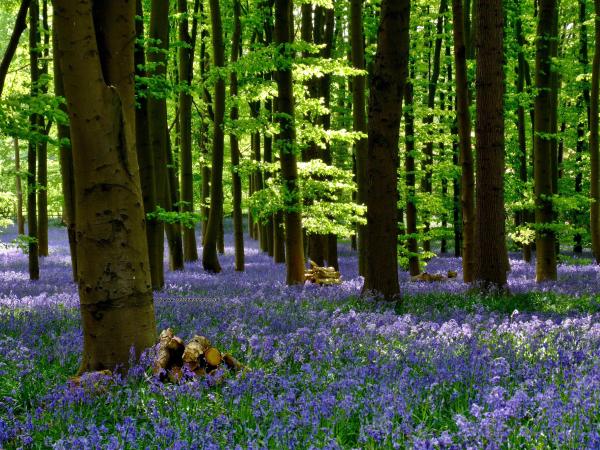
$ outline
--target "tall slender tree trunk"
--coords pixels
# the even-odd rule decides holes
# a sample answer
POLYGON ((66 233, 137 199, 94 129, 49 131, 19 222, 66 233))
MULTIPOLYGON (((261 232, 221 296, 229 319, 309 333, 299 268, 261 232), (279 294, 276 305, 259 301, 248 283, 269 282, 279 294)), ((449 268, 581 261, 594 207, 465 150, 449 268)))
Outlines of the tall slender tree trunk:
MULTIPOLYGON (((225 105, 225 81, 220 75, 215 83, 213 135, 213 144, 211 178, 210 197, 211 201, 210 210, 204 244, 202 261, 204 270, 215 272, 221 271, 217 253, 217 241, 223 213, 222 203, 223 191, 222 180, 224 145, 224 136, 223 129, 225 105)), ((225 64, 223 33, 219 0, 209 0, 212 31, 213 60, 215 68, 222 68, 225 64)))
MULTIPOLYGON (((577 128, 576 163, 577 168, 575 180, 575 192, 582 193, 583 175, 581 167, 582 156, 586 152, 587 148, 586 134, 589 129, 590 111, 590 96, 589 83, 587 80, 583 82, 582 93, 577 99, 577 107, 580 117, 577 128)), ((588 36, 586 23, 587 17, 586 4, 586 0, 579 0, 579 28, 580 36, 579 59, 581 66, 581 70, 584 74, 588 72, 589 59, 588 52, 588 36)), ((581 234, 577 233, 574 238, 574 253, 580 253, 583 251, 582 238, 581 234)), ((583 220, 581 212, 576 212, 574 221, 576 226, 581 226, 583 220)))
POLYGON ((551 225, 554 219, 554 210, 552 201, 553 185, 552 175, 553 163, 552 139, 548 137, 552 132, 553 105, 552 98, 552 40, 556 37, 553 33, 555 11, 557 7, 557 0, 540 0, 536 52, 536 84, 537 94, 535 100, 535 126, 534 151, 535 155, 534 174, 536 209, 535 213, 536 231, 536 277, 538 282, 548 280, 555 280, 557 276, 555 240, 551 225))
POLYGON ((20 151, 19 142, 18 138, 14 138, 13 143, 14 148, 15 164, 15 188, 17 201, 16 216, 18 234, 23 235, 25 234, 23 210, 23 196, 21 175, 20 158, 20 151))
POLYGON ((135 37, 135 2, 76 0, 54 0, 59 55, 70 119, 74 169, 77 234, 78 275, 84 346, 80 372, 110 369, 128 364, 132 346, 137 355, 155 343, 156 333, 142 198, 135 145, 135 114, 133 57, 135 37))
MULTIPOLYGON (((174 206, 179 204, 180 198, 178 176, 178 169, 172 147, 169 133, 167 129, 167 185, 166 210, 172 212, 177 212, 178 208, 174 206)), ((181 223, 178 222, 174 223, 167 223, 165 227, 169 252, 169 264, 170 270, 184 270, 184 265, 183 244, 181 223)))
POLYGON ((22 34, 27 27, 26 18, 27 20, 27 14, 30 7, 31 0, 22 0, 19 10, 15 19, 14 27, 4 54, 0 63, 0 98, 2 95, 5 81, 8 71, 10 65, 18 47, 19 41, 22 34))
MULTIPOLYGON (((362 10, 363 0, 351 0, 350 7, 352 62, 353 67, 360 70, 365 70, 364 40, 362 10)), ((353 128, 355 132, 359 132, 366 135, 367 131, 366 100, 366 75, 357 75, 352 80, 352 98, 353 128)), ((366 204, 368 185, 367 171, 368 161, 368 141, 366 136, 356 141, 354 149, 357 179, 357 202, 362 205, 366 204)), ((366 272, 367 236, 367 224, 357 226, 357 239, 359 266, 359 274, 365 276, 366 272)))
POLYGON ((407 246, 409 266, 409 272, 412 277, 421 273, 418 251, 417 231, 417 210, 416 205, 415 172, 416 168, 415 163, 415 141, 414 118, 414 110, 413 87, 412 82, 407 82, 405 88, 404 95, 405 109, 404 107, 405 129, 405 143, 406 147, 405 160, 406 208, 406 220, 407 246))
MULTIPOLYGON (((154 166, 154 177, 156 193, 156 205, 166 209, 167 195, 167 163, 166 159, 167 145, 167 120, 166 99, 151 95, 148 98, 148 131, 154 166)), ((153 50, 148 50, 148 64, 154 69, 147 75, 161 78, 166 76, 166 69, 167 59, 165 54, 168 48, 168 17, 169 5, 167 0, 152 0, 151 4, 149 37, 153 40, 153 50)), ((163 265, 164 253, 164 247, 165 225, 163 221, 157 219, 156 226, 161 238, 155 242, 157 255, 163 265)))
MULTIPOLYGON (((526 119, 525 106, 520 101, 517 108, 517 122, 519 149, 519 178, 525 187, 528 180, 528 159, 526 133, 526 119)), ((515 24, 515 31, 518 47, 519 45, 518 56, 517 74, 516 89, 518 94, 523 94, 525 91, 525 82, 526 74, 529 70, 527 62, 525 58, 524 51, 525 40, 523 35, 521 15, 520 9, 515 24)), ((529 211, 524 209, 517 212, 516 223, 517 226, 525 225, 528 221, 529 211)), ((531 260, 531 243, 524 243, 522 247, 523 249, 523 258, 527 263, 531 260)), ((526 193, 523 192, 523 199, 526 193)))
MULTIPOLYGON (((153 149, 150 141, 149 126, 148 99, 146 95, 142 95, 137 98, 137 107, 135 111, 136 133, 136 147, 139 164, 141 185, 145 214, 154 212, 157 206, 156 177, 153 149)), ((149 257, 150 271, 153 290, 160 290, 164 285, 164 269, 163 265, 164 249, 164 225, 159 223, 157 219, 146 217, 146 235, 149 257)), ((134 60, 135 74, 139 77, 148 77, 145 67, 146 61, 144 45, 139 42, 135 45, 134 60)), ((139 41, 144 37, 144 28, 142 0, 136 0, 136 15, 143 19, 136 21, 136 36, 139 41)))
MULTIPOLYGON (((39 142, 37 146, 38 169, 37 192, 38 222, 38 230, 39 256, 48 256, 48 167, 47 162, 48 158, 47 145, 47 140, 45 139, 39 142)), ((43 30, 43 36, 40 40, 43 50, 39 50, 42 57, 42 62, 39 73, 40 79, 40 83, 39 90, 42 94, 46 94, 48 89, 47 84, 44 80, 48 75, 48 67, 50 40, 48 17, 48 9, 47 0, 42 0, 42 17, 41 30, 43 30)), ((49 132, 49 127, 51 124, 47 126, 44 116, 39 116, 39 132, 46 138, 49 132)))
MULTIPOLYGON (((238 171, 240 162, 240 154, 238 138, 234 131, 230 136, 231 165, 232 175, 233 219, 235 258, 235 271, 244 271, 244 248, 242 203, 242 187, 240 175, 238 171)), ((240 18, 241 12, 240 0, 233 0, 234 26, 234 31, 232 39, 231 59, 232 65, 236 65, 240 51, 240 46, 242 34, 241 22, 240 18)), ((231 71, 230 80, 230 95, 232 99, 232 105, 230 113, 231 121, 235 124, 239 117, 237 102, 238 102, 238 81, 236 69, 231 71)))
POLYGON ((459 163, 461 167, 460 198, 462 218, 462 258, 463 280, 468 283, 474 281, 476 259, 475 258, 475 228, 476 224, 474 196, 475 192, 474 162, 472 153, 471 134, 471 120, 469 106, 469 94, 466 59, 467 51, 465 40, 466 33, 463 21, 464 13, 462 9, 462 0, 453 0, 453 7, 454 59, 456 70, 456 96, 459 145, 459 163))
MULTIPOLYGON (((193 194, 192 140, 191 119, 192 98, 188 90, 182 90, 179 95, 180 152, 181 164, 181 212, 190 213, 194 211, 193 194)), ((179 25, 179 41, 187 45, 179 47, 179 82, 190 88, 193 75, 193 59, 195 43, 189 33, 187 0, 178 0, 178 12, 182 15, 179 25)), ((184 226, 183 231, 183 255, 185 261, 197 261, 198 257, 195 228, 184 226)))
MULTIPOLYGON (((432 128, 434 123, 434 110, 439 77, 440 75, 442 39, 443 33, 443 25, 444 15, 447 9, 447 0, 441 0, 438 15, 436 27, 436 37, 434 46, 433 65, 428 85, 427 106, 429 112, 423 121, 428 131, 428 137, 430 138, 423 149, 424 158, 422 164, 424 175, 421 183, 423 192, 427 194, 431 195, 433 191, 433 186, 432 179, 434 158, 433 151, 433 132, 432 128)), ((429 216, 424 222, 425 226, 424 232, 423 249, 428 253, 431 249, 431 242, 429 238, 430 226, 429 216)))
POLYGON ((590 214, 590 230, 592 241, 592 250, 597 263, 600 263, 600 180, 599 127, 598 123, 599 107, 600 75, 600 0, 594 0, 595 14, 595 46, 592 67, 591 97, 590 100, 590 152, 591 170, 590 181, 591 185, 590 190, 591 203, 590 214))
POLYGON ((297 182, 298 175, 297 171, 296 138, 294 114, 294 97, 291 62, 293 58, 293 52, 289 46, 293 41, 293 0, 275 0, 275 40, 280 61, 276 73, 278 92, 276 109, 280 128, 275 144, 279 154, 284 197, 285 249, 285 254, 287 269, 286 281, 288 285, 304 283, 304 255, 301 216, 301 205, 299 188, 297 182))
MULTIPOLYGON (((201 206, 202 228, 202 245, 204 245, 204 241, 208 224, 208 220, 210 208, 207 205, 208 199, 210 195, 210 181, 211 171, 209 161, 209 148, 208 127, 206 124, 206 117, 200 117, 199 143, 202 156, 202 162, 201 177, 202 181, 201 188, 201 206)), ((204 9, 204 0, 200 0, 200 14, 202 26, 200 48, 200 76, 203 83, 207 82, 207 74, 209 66, 209 56, 206 50, 206 41, 208 36, 207 25, 207 21, 204 9)), ((210 105, 210 100, 208 97, 208 91, 205 87, 203 91, 203 99, 209 106, 209 117, 211 112, 210 105)))
MULTIPOLYGON (((263 4, 264 20, 263 24, 265 37, 265 45, 268 46, 272 44, 274 31, 273 14, 273 0, 265 0, 263 4)), ((274 225, 274 216, 272 215, 268 220, 266 226, 268 252, 269 256, 274 257, 275 234, 274 225)), ((264 160, 267 164, 273 162, 273 136, 269 133, 264 133, 264 160)), ((273 99, 265 99, 266 120, 270 124, 273 120, 273 99)), ((270 171, 266 170, 264 175, 265 185, 271 176, 270 171)), ((272 72, 265 75, 265 80, 270 81, 273 77, 272 72)))
MULTIPOLYGON (((39 255, 38 234, 36 186, 37 186, 37 146, 34 140, 30 140, 28 146, 27 200, 28 244, 28 257, 29 275, 31 280, 35 280, 39 279, 39 255)), ((30 4, 30 19, 29 42, 30 61, 31 97, 37 96, 39 91, 39 67, 38 63, 39 59, 39 5, 38 0, 32 0, 30 4)), ((39 132, 39 126, 40 120, 37 114, 30 115, 30 127, 33 132, 39 132)))
MULTIPOLYGON (((77 250, 76 241, 75 212, 75 194, 74 175, 72 147, 70 144, 70 130, 68 125, 57 123, 57 135, 59 142, 60 167, 62 183, 63 205, 63 218, 66 224, 72 267, 72 272, 73 280, 77 282, 77 250), (68 140, 69 145, 65 144, 68 140)), ((53 62, 55 95, 58 97, 65 97, 63 78, 59 55, 61 52, 59 45, 59 40, 57 34, 57 15, 54 13, 52 30, 53 36, 53 62)), ((61 109, 67 114, 67 109, 65 104, 61 104, 61 109)))
MULTIPOLYGON (((334 42, 335 13, 333 9, 325 9, 320 7, 323 11, 323 23, 322 42, 325 45, 321 51, 321 57, 328 60, 332 57, 334 42)), ((337 247, 337 236, 334 234, 323 235, 325 243, 324 253, 327 264, 337 270, 339 267, 337 247)), ((323 98, 324 107, 330 110, 331 105, 331 74, 325 74, 321 79, 320 92, 323 98)), ((333 160, 332 149, 330 143, 326 141, 323 156, 323 161, 329 165, 333 165, 333 160)), ((329 112, 321 117, 321 122, 324 130, 330 130, 331 126, 331 113, 329 112)))
POLYGON ((480 282, 483 289, 505 289, 507 280, 507 255, 505 229, 504 197, 504 116, 503 111, 505 91, 503 61, 504 20, 502 0, 477 0, 477 18, 476 22, 477 36, 477 65, 476 84, 477 106, 476 131, 477 159, 476 204, 476 272, 475 279, 480 282))
POLYGON ((366 272, 363 293, 373 293, 389 300, 399 298, 397 250, 397 236, 398 232, 397 213, 398 190, 397 183, 399 130, 402 100, 408 69, 410 6, 410 0, 382 0, 377 50, 374 64, 369 103, 368 138, 368 162, 367 177, 369 181, 367 196, 367 240, 368 244, 366 272))

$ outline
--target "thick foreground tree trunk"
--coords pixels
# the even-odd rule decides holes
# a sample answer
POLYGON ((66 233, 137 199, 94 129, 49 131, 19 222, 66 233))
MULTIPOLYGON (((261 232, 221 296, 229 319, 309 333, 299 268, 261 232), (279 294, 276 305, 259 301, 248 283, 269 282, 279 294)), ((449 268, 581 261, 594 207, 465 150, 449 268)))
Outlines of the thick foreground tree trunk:
POLYGON ((81 372, 109 369, 128 364, 132 346, 137 355, 157 341, 145 229, 144 213, 135 145, 134 76, 133 57, 135 37, 135 1, 54 0, 59 53, 70 120, 75 184, 77 236, 78 275, 84 345, 81 372))
POLYGON ((397 236, 398 232, 397 213, 398 192, 397 183, 399 130, 403 93, 408 70, 410 0, 382 0, 378 37, 378 46, 374 65, 369 104, 368 137, 368 162, 367 177, 368 181, 367 204, 367 262, 363 293, 377 294, 391 300, 399 297, 397 250, 397 236))
POLYGON ((503 34, 504 22, 502 0, 477 0, 477 66, 476 83, 477 107, 476 130, 477 160, 476 203, 476 274, 475 279, 481 283, 483 289, 493 288, 504 289, 506 285, 507 257, 505 230, 504 193, 504 120, 503 107, 504 103, 503 34))

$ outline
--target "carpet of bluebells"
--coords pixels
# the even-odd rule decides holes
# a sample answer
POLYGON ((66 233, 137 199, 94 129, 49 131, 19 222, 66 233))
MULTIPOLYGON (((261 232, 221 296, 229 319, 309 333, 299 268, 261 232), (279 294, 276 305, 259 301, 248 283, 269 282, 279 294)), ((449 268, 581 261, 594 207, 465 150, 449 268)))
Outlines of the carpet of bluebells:
MULTIPOLYGON (((573 259, 559 266, 559 281, 535 285, 533 265, 521 262, 516 254, 511 258, 510 289, 513 297, 477 297, 459 280, 440 283, 410 283, 407 273, 401 272, 402 305, 390 305, 357 298, 363 281, 356 274, 356 254, 346 246, 340 245, 342 285, 333 287, 285 287, 284 266, 274 265, 252 240, 246 244, 247 272, 234 273, 231 241, 222 259, 223 273, 216 275, 203 272, 200 263, 190 264, 184 272, 168 273, 165 290, 155 295, 158 329, 170 326, 185 340, 199 332, 249 366, 251 371, 219 378, 190 379, 179 384, 161 384, 148 375, 154 350, 150 349, 129 373, 110 380, 89 378, 76 388, 67 381, 77 370, 82 343, 76 289, 72 282, 65 229, 51 229, 51 255, 43 260, 39 282, 28 281, 26 256, 10 245, 0 248, 0 448, 112 449, 359 448, 473 449, 490 448, 600 448, 600 308, 595 299, 600 290, 599 268, 573 259)), ((431 260, 427 270, 434 273, 460 269, 460 259, 441 257, 431 260)), ((5 243, 14 238, 14 232, 8 229, 0 237, 5 243)))

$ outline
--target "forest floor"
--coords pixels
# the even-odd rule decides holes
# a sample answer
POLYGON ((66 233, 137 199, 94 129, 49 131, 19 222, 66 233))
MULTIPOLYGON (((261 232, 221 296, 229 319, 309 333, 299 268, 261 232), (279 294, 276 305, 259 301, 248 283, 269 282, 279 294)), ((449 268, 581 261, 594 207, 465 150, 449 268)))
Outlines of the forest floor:
MULTIPOLYGON (((348 247, 340 246, 342 285, 331 287, 306 286, 288 288, 283 284, 285 268, 257 250, 256 241, 246 241, 246 273, 233 272, 233 249, 229 240, 222 260, 223 273, 216 275, 203 272, 200 262, 188 265, 185 272, 167 273, 165 290, 155 295, 158 329, 171 327, 185 340, 197 333, 205 335, 219 348, 232 353, 252 370, 227 376, 222 384, 212 377, 192 379, 178 384, 163 384, 149 377, 153 350, 123 378, 89 380, 76 388, 67 381, 77 370, 82 343, 76 288, 72 281, 65 229, 51 229, 51 255, 41 263, 41 281, 28 281, 26 256, 15 248, 0 248, 0 448, 141 448, 200 449, 223 448, 600 448, 600 436, 600 271, 586 261, 569 258, 559 268, 559 281, 536 286, 534 265, 511 259, 510 287, 513 297, 480 297, 469 293, 460 279, 460 259, 441 257, 430 261, 427 272, 459 271, 459 280, 440 283, 410 282, 407 273, 401 272, 402 305, 382 304, 358 298, 362 281, 356 274, 356 255, 348 247)), ((15 237, 9 230, 0 237, 6 243, 15 237)))

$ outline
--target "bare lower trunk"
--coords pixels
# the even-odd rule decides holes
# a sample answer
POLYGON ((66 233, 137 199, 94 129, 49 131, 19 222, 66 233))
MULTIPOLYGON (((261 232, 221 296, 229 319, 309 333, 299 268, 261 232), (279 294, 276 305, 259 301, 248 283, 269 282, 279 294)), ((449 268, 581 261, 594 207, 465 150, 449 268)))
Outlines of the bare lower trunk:
POLYGON ((127 366, 133 346, 135 356, 155 343, 156 335, 143 206, 135 145, 133 58, 135 3, 113 0, 94 3, 89 0, 55 0, 54 11, 60 52, 59 56, 70 117, 76 204, 78 275, 84 345, 81 371, 92 371, 127 366))

